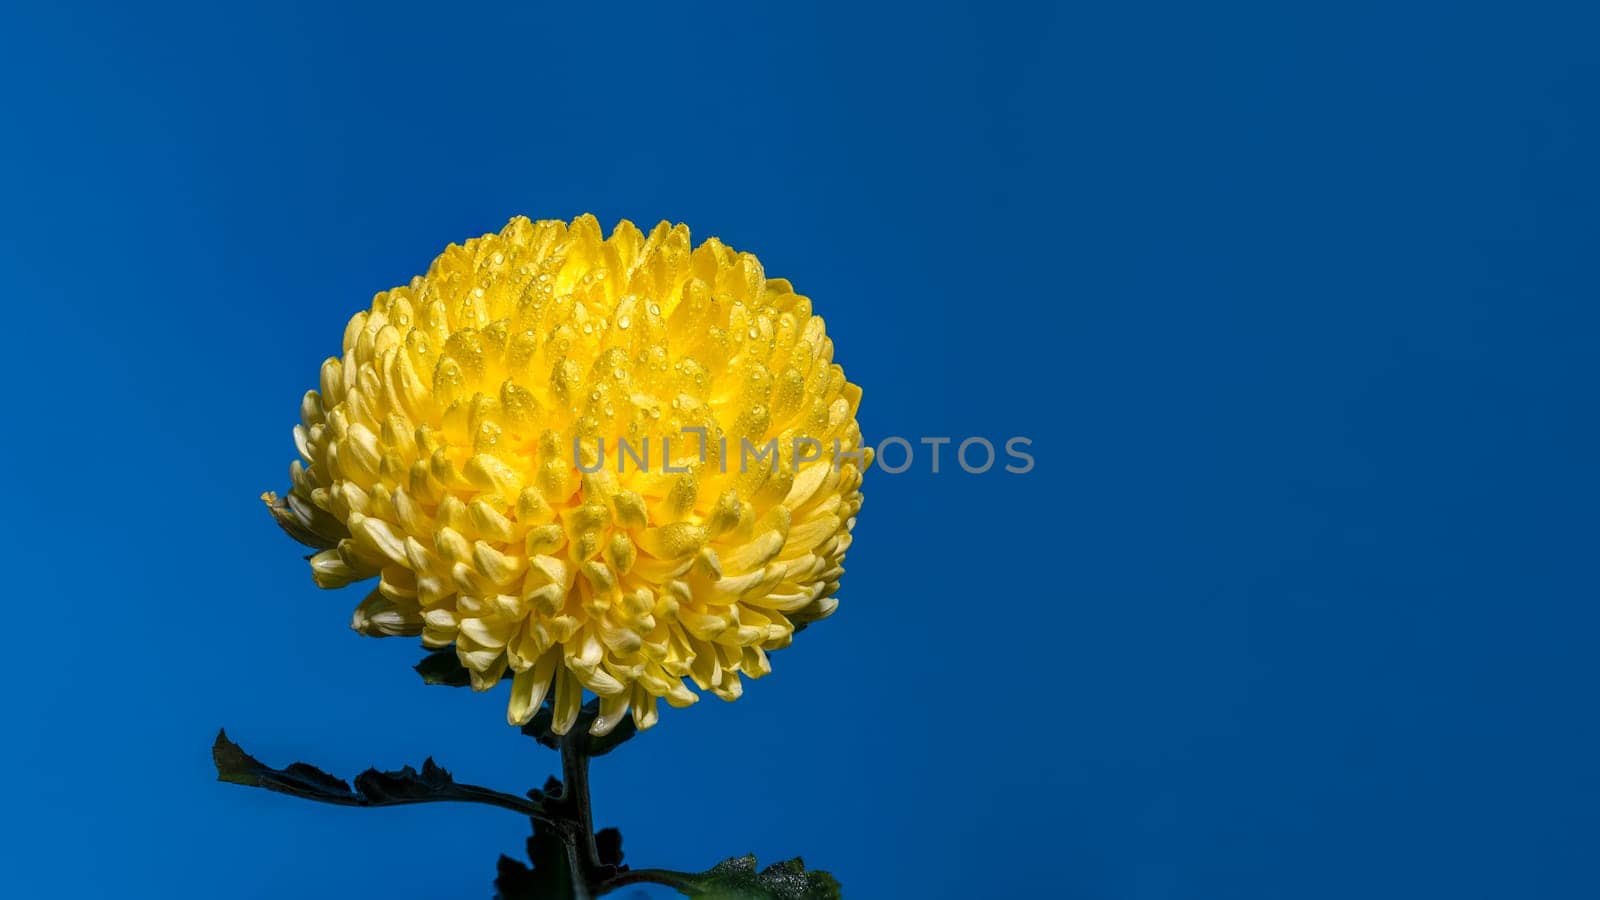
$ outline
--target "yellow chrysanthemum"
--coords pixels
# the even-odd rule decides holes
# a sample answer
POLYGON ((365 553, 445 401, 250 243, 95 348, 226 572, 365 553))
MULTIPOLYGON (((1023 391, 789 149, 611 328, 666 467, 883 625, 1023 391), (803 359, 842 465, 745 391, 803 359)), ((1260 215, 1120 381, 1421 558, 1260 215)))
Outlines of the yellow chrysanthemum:
POLYGON ((368 635, 419 635, 428 648, 453 645, 478 690, 512 674, 508 721, 524 724, 553 689, 554 730, 565 734, 577 718, 585 687, 601 700, 593 732, 609 732, 629 710, 641 729, 655 724, 658 698, 682 707, 699 699, 682 679, 729 701, 741 695, 741 678, 770 672, 766 651, 786 646, 798 626, 831 613, 867 464, 856 419, 860 388, 847 382, 812 305, 783 279, 767 279, 754 255, 733 252, 714 237, 693 248, 687 226, 661 223, 647 236, 624 220, 605 238, 594 216, 571 222, 514 219, 500 232, 446 248, 423 278, 381 294, 345 328, 342 356, 323 363, 320 388, 304 397, 288 496, 263 495, 279 523, 297 540, 322 550, 310 558, 315 583, 328 589, 377 576, 378 585, 354 613, 353 627, 368 635))

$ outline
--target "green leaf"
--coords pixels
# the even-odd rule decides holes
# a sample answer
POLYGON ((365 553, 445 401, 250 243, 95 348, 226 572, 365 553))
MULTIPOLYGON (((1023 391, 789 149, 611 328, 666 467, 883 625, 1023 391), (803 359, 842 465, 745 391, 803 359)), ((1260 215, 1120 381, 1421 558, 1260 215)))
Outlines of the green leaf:
POLYGON ((496 881, 496 900, 573 900, 577 896, 573 887, 575 879, 567 843, 554 828, 535 819, 533 836, 528 839, 526 847, 531 867, 504 855, 500 856, 496 881))
POLYGON ((446 801, 473 802, 496 806, 534 817, 545 816, 543 804, 535 799, 518 797, 479 786, 455 782, 449 772, 428 758, 420 772, 410 766, 394 771, 366 770, 356 777, 353 788, 343 780, 308 764, 296 762, 282 769, 269 767, 252 757, 220 731, 212 748, 219 781, 260 788, 312 800, 340 805, 370 807, 446 801))
POLYGON ((689 873, 658 869, 622 870, 607 883, 601 885, 598 892, 603 894, 629 884, 652 883, 668 885, 694 900, 840 900, 840 886, 830 873, 818 870, 807 872, 800 857, 774 864, 758 871, 755 856, 747 855, 726 860, 704 873, 689 873))
MULTIPOLYGON (((573 872, 574 854, 579 853, 577 841, 579 822, 561 817, 572 810, 564 809, 558 801, 551 807, 560 823, 533 820, 533 833, 526 845, 531 866, 501 855, 498 865, 498 876, 495 882, 497 900, 571 900, 575 896, 573 885, 586 876, 573 872)), ((606 892, 603 883, 628 869, 620 863, 623 857, 621 833, 615 828, 605 828, 594 834, 596 859, 584 867, 589 883, 588 897, 606 892)), ((561 783, 553 778, 545 784, 542 795, 557 798, 564 793, 561 783)))
POLYGON ((414 668, 427 684, 460 687, 471 686, 470 673, 460 662, 455 650, 451 648, 445 648, 428 653, 414 668))
POLYGON ((595 839, 598 861, 602 865, 620 869, 624 855, 622 848, 622 836, 618 829, 612 827, 599 830, 595 835, 595 839))
POLYGON ((692 877, 685 895, 698 900, 839 900, 841 887, 830 874, 821 870, 807 872, 800 857, 773 864, 758 872, 755 855, 727 859, 701 875, 692 877))

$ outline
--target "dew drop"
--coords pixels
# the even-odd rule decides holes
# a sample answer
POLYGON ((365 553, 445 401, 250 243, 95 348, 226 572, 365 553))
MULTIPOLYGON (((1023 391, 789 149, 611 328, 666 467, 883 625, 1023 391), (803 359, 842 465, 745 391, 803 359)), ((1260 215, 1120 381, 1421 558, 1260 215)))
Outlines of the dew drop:
POLYGON ((629 328, 631 324, 631 321, 629 317, 624 315, 620 317, 617 322, 617 326, 621 329, 625 330, 629 328))
POLYGON ((650 303, 648 306, 648 312, 653 316, 659 316, 661 312, 659 305, 655 303, 650 303))

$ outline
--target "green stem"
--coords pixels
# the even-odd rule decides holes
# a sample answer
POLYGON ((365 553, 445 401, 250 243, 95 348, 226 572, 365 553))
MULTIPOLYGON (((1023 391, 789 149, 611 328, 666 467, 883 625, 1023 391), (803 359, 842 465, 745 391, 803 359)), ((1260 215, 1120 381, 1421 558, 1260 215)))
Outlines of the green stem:
POLYGON ((607 880, 600 887, 599 893, 607 893, 631 884, 651 883, 669 886, 682 892, 691 889, 694 885, 691 874, 661 869, 631 869, 618 874, 607 880))
POLYGON ((572 874, 571 895, 574 900, 591 900, 596 895, 590 890, 588 877, 585 873, 585 869, 580 858, 581 851, 570 839, 566 844, 568 858, 572 874))
POLYGON ((576 731, 562 737, 560 748, 563 778, 562 804, 569 817, 566 830, 568 836, 569 852, 574 864, 575 890, 581 900, 585 900, 594 893, 601 866, 594 834, 589 775, 589 759, 584 745, 587 735, 576 731))

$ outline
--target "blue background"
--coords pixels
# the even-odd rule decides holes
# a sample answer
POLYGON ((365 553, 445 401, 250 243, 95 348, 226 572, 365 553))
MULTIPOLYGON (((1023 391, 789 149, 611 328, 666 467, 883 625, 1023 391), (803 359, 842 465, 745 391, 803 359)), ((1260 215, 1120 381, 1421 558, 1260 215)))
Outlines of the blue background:
POLYGON ((1034 472, 871 474, 838 616, 805 634, 737 704, 702 702, 596 766, 598 820, 623 827, 630 862, 692 868, 747 850, 769 861, 799 853, 840 876, 849 897, 1348 898, 1600 897, 1596 628, 1600 171, 1600 23, 1577 3, 1134 4, 877 6, 860 2, 776 11, 773 4, 437 8, 23 3, 3 13, 0 280, 4 300, 6 649, 0 855, 11 897, 488 897, 496 854, 520 852, 526 823, 488 807, 340 810, 213 782, 208 746, 219 725, 269 763, 306 759, 342 774, 436 757, 463 779, 519 790, 553 772, 554 757, 502 724, 503 698, 421 686, 414 642, 363 640, 346 627, 356 593, 323 594, 255 498, 285 485, 298 402, 352 311, 422 269, 446 243, 499 228, 510 215, 678 221, 752 251, 814 298, 864 399, 867 436, 1032 437, 1034 472))

